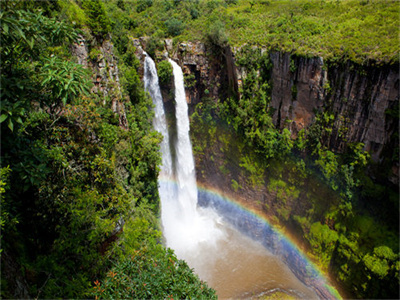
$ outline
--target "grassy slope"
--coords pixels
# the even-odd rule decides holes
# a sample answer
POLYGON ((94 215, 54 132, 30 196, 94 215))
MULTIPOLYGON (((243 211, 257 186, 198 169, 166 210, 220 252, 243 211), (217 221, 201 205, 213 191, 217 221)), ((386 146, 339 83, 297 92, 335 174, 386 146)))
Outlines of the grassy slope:
POLYGON ((304 55, 318 55, 327 58, 346 56, 352 60, 362 62, 366 59, 388 62, 396 60, 398 52, 398 42, 399 24, 398 19, 399 3, 392 1, 375 1, 368 4, 362 5, 362 1, 293 1, 288 0, 284 1, 270 1, 269 5, 258 3, 251 9, 244 5, 228 8, 227 13, 234 16, 233 20, 239 20, 248 25, 240 27, 235 26, 235 22, 227 23, 232 44, 239 45, 246 43, 265 45, 304 55))
POLYGON ((155 0, 152 5, 138 14, 135 4, 131 3, 129 8, 124 13, 135 19, 136 26, 132 33, 137 36, 148 35, 153 35, 159 38, 167 37, 166 21, 172 18, 182 21, 185 29, 177 39, 182 41, 189 40, 203 40, 212 25, 219 20, 223 23, 231 45, 238 46, 247 43, 309 56, 321 56, 327 59, 349 59, 359 63, 365 63, 368 59, 382 63, 389 63, 398 62, 399 58, 398 44, 399 40, 399 9, 400 5, 398 1, 369 0, 274 0, 239 0, 233 4, 228 4, 222 0, 181 1, 178 5, 173 5, 173 1, 161 1, 155 0), (192 10, 198 10, 198 17, 193 19, 191 15, 192 10))

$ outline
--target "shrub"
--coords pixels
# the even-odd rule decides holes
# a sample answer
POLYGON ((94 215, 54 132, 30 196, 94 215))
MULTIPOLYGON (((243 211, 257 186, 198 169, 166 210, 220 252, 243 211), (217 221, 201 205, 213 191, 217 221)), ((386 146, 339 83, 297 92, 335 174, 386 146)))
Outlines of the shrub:
POLYGON ((200 14, 199 10, 193 7, 191 7, 190 10, 190 14, 192 18, 193 19, 197 19, 200 15, 200 14))
POLYGON ((339 237, 337 232, 329 228, 326 224, 321 225, 323 224, 316 222, 311 225, 310 230, 306 237, 310 244, 313 249, 313 252, 318 255, 321 262, 325 267, 328 266, 330 260, 333 252, 335 248, 335 244, 339 237))
POLYGON ((149 247, 143 248, 135 253, 132 257, 118 262, 115 266, 108 274, 103 282, 95 281, 94 284, 93 293, 96 299, 101 298, 108 299, 116 297, 122 299, 184 299, 216 299, 215 291, 210 288, 195 275, 184 261, 177 259, 172 250, 165 250, 159 245, 154 245, 149 247))
POLYGON ((105 38, 108 32, 111 30, 110 21, 105 11, 104 4, 99 0, 88 0, 83 2, 83 7, 87 16, 89 20, 88 24, 93 34, 96 38, 101 40, 105 38))
POLYGON ((137 3, 136 11, 139 13, 145 10, 153 5, 153 0, 138 0, 138 5, 137 3))
POLYGON ((163 45, 157 37, 153 36, 151 36, 146 46, 146 51, 154 60, 155 56, 155 51, 158 50, 162 49, 163 45))
POLYGON ((96 48, 92 48, 90 51, 88 58, 92 61, 95 62, 99 61, 100 57, 101 59, 102 54, 100 50, 101 49, 96 48))
POLYGON ((157 71, 160 83, 161 84, 165 85, 169 83, 173 74, 173 70, 172 65, 166 60, 164 60, 157 64, 157 71))
POLYGON ((165 24, 167 30, 167 34, 170 36, 175 36, 179 35, 183 32, 184 28, 184 23, 181 21, 175 18, 171 18, 166 21, 165 24))
POLYGON ((228 43, 228 37, 225 30, 225 26, 224 23, 219 20, 215 21, 210 27, 207 35, 209 40, 213 45, 223 47, 227 45, 228 43))

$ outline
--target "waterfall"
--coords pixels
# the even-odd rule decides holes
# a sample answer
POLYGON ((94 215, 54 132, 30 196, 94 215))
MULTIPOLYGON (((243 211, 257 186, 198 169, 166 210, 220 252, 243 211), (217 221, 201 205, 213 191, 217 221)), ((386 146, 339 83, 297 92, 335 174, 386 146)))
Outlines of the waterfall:
POLYGON ((190 125, 189 127, 188 107, 185 94, 183 73, 181 69, 173 60, 169 59, 169 61, 173 67, 173 72, 175 83, 175 99, 176 115, 177 137, 175 146, 176 158, 176 177, 179 188, 178 200, 183 209, 184 213, 181 217, 184 218, 189 222, 196 218, 197 194, 197 189, 194 162, 191 143, 189 135, 190 125))
POLYGON ((169 204, 174 202, 176 195, 176 189, 167 182, 173 181, 173 171, 172 158, 169 139, 168 126, 164 110, 163 101, 160 89, 158 75, 154 61, 145 52, 144 73, 144 82, 145 90, 148 91, 152 99, 154 106, 154 111, 153 126, 155 130, 162 134, 163 139, 160 145, 160 149, 162 154, 162 163, 158 180, 158 189, 161 202, 162 221, 168 219, 167 215, 171 209, 169 204))
POLYGON ((214 210, 197 207, 197 201, 198 193, 197 188, 195 170, 195 166, 190 139, 189 132, 190 128, 189 124, 188 107, 185 96, 184 81, 182 70, 173 60, 169 59, 169 61, 172 65, 175 85, 175 105, 176 117, 177 137, 175 145, 176 177, 176 197, 168 203, 162 203, 164 235, 166 239, 167 246, 173 249, 179 258, 187 261, 190 267, 194 268, 199 275, 204 279, 206 279, 208 271, 205 267, 204 260, 212 261, 210 255, 200 255, 200 254, 216 252, 217 242, 222 238, 223 234, 218 226, 220 218, 214 210))
POLYGON ((173 171, 172 168, 172 163, 171 152, 169 146, 169 140, 168 127, 165 114, 163 105, 163 101, 160 89, 158 76, 155 64, 153 60, 145 52, 144 73, 144 86, 146 91, 148 91, 152 99, 154 106, 155 104, 154 111, 155 115, 153 121, 153 126, 155 130, 162 134, 164 140, 161 142, 162 162, 160 176, 163 176, 169 179, 172 178, 173 171))

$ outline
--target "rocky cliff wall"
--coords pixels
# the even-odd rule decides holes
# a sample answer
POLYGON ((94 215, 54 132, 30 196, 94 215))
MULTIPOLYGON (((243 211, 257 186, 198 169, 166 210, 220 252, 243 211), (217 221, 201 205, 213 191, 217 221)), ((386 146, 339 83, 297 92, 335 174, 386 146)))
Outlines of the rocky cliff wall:
POLYGON ((88 44, 86 40, 81 36, 77 43, 72 45, 72 54, 76 57, 77 62, 90 70, 93 86, 91 93, 96 93, 102 96, 104 104, 109 100, 111 103, 111 110, 119 115, 119 122, 121 127, 126 128, 128 127, 125 111, 125 107, 123 102, 119 77, 118 62, 116 57, 114 54, 113 45, 109 40, 105 40, 92 55, 89 55, 88 44))
POLYGON ((299 59, 295 63, 291 61, 290 54, 286 53, 274 52, 269 55, 273 65, 271 78, 272 82, 271 105, 275 111, 273 118, 274 123, 278 128, 284 128, 290 119, 289 127, 293 134, 311 125, 314 119, 315 112, 323 106, 326 94, 324 87, 327 81, 327 73, 323 67, 323 61, 321 58, 299 59))
POLYGON ((387 112, 394 109, 399 102, 399 72, 397 67, 375 67, 365 68, 349 63, 343 65, 327 66, 321 58, 314 58, 292 57, 288 54, 275 52, 270 54, 273 65, 272 75, 273 85, 271 97, 271 105, 276 110, 274 114, 274 122, 277 127, 282 128, 289 122, 289 127, 294 135, 300 130, 309 126, 315 121, 315 115, 317 111, 328 112, 334 115, 332 133, 327 144, 330 148, 340 151, 344 150, 347 143, 352 142, 361 142, 365 144, 365 150, 369 151, 375 161, 379 161, 385 146, 389 144, 394 133, 398 131, 398 120, 387 112))

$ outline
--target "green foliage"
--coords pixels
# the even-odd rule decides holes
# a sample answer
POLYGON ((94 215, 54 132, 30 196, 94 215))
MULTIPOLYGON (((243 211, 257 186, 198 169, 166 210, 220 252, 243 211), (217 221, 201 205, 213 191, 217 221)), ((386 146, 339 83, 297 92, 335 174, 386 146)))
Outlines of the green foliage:
POLYGON ((161 85, 167 85, 172 82, 171 81, 173 74, 173 70, 172 66, 169 61, 165 60, 163 60, 157 64, 157 71, 159 79, 161 85))
POLYGON ((241 155, 239 166, 245 170, 249 173, 249 181, 250 185, 254 188, 261 187, 264 185, 264 171, 261 167, 259 163, 253 159, 248 155, 243 155, 242 157, 241 155))
POLYGON ((4 243, 3 239, 4 235, 11 235, 12 231, 16 231, 16 225, 18 224, 18 220, 12 205, 10 197, 6 193, 10 188, 9 182, 9 178, 11 171, 9 166, 0 169, 0 189, 1 211, 0 219, 1 233, 2 231, 1 238, 1 246, 0 253, 2 252, 4 247, 4 243))
MULTIPOLYGON (((184 78, 185 88, 190 88, 195 87, 197 82, 194 74, 192 73, 188 74, 184 74, 184 78)), ((204 89, 204 94, 207 95, 209 94, 209 90, 207 88, 205 91, 204 89)))
MULTIPOLYGON (((339 6, 333 1, 317 1, 295 0, 263 1, 233 0, 178 1, 175 6, 174 1, 163 1, 141 0, 136 2, 128 1, 115 17, 115 22, 123 18, 134 20, 136 27, 130 29, 132 37, 151 36, 163 29, 163 35, 167 35, 166 21, 174 19, 181 21, 185 30, 167 34, 172 36, 176 33, 184 40, 209 40, 212 44, 220 47, 227 45, 228 40, 231 45, 239 47, 245 44, 252 45, 261 45, 270 50, 280 50, 298 56, 321 56, 326 60, 336 61, 341 60, 349 60, 362 64, 368 64, 374 60, 379 63, 393 63, 398 62, 398 56, 397 37, 399 32, 398 23, 398 7, 396 1, 369 1, 366 5, 357 0, 341 1, 339 6)), ((117 6, 118 0, 105 2, 106 7, 117 6)))
MULTIPOLYGON (((1 12, 1 58, 1 121, 9 126, 1 126, 2 140, 1 164, 8 167, 1 170, 0 188, 2 211, 1 218, 2 236, 2 250, 12 254, 17 264, 31 276, 27 276, 29 295, 39 298, 87 298, 89 285, 96 278, 102 278, 112 262, 131 254, 151 238, 154 245, 160 237, 155 216, 159 213, 157 183, 158 167, 160 163, 159 144, 162 136, 152 130, 152 119, 151 100, 145 94, 136 70, 138 63, 134 58, 132 45, 127 45, 123 60, 121 79, 131 101, 124 103, 129 128, 120 128, 119 115, 111 110, 111 103, 89 93, 90 88, 88 72, 81 66, 74 64, 68 51, 70 44, 75 41, 79 32, 66 22, 44 16, 33 3, 32 10, 15 10, 19 5, 6 5, 7 9, 1 12), (125 223, 132 228, 122 230, 125 223)), ((87 14, 98 24, 105 22, 103 2, 82 2, 87 14), (97 20, 93 14, 97 11, 100 15, 97 20)), ((2 279, 2 296, 10 295, 2 279)), ((72 8, 60 4, 62 10, 72 8)), ((97 33, 104 38, 105 31, 97 33)), ((97 54, 92 50, 92 58, 97 54)))
POLYGON ((151 36, 146 45, 146 51, 151 57, 155 58, 155 54, 157 50, 161 50, 163 46, 163 44, 160 39, 157 36, 153 35, 155 36, 151 36))
POLYGON ((144 98, 143 84, 142 83, 137 72, 137 62, 136 64, 137 58, 135 57, 131 57, 127 56, 129 49, 125 57, 125 58, 128 63, 126 63, 126 66, 121 66, 121 70, 123 74, 123 78, 121 80, 122 85, 129 96, 132 103, 135 104, 140 102, 140 100, 144 98), (132 60, 127 59, 131 58, 132 60))
POLYGON ((303 217, 295 215, 294 214, 293 219, 301 228, 303 232, 303 233, 308 232, 309 232, 311 225, 309 221, 306 217, 303 217))
POLYGON ((222 114, 228 124, 233 126, 236 132, 244 135, 249 146, 255 146, 257 152, 264 156, 267 160, 275 157, 279 159, 284 157, 290 154, 294 144, 291 138, 291 134, 289 130, 285 129, 280 134, 274 127, 269 109, 271 87, 270 82, 270 72, 272 65, 268 57, 268 53, 261 53, 260 49, 244 46, 237 55, 238 64, 245 69, 247 76, 244 80, 240 90, 241 96, 239 100, 231 98, 227 99, 222 104, 222 114))
POLYGON ((65 106, 69 102, 73 101, 79 96, 84 95, 88 95, 90 88, 91 87, 87 70, 80 65, 63 60, 62 60, 54 56, 49 59, 44 59, 43 61, 44 65, 40 74, 41 81, 41 85, 43 89, 41 103, 49 108, 51 113, 60 108, 60 106, 65 106))
POLYGON ((87 24, 90 28, 94 36, 99 40, 105 39, 107 34, 109 33, 111 29, 110 25, 110 21, 106 13, 104 5, 101 0, 86 0, 82 2, 82 7, 83 7, 88 19, 88 24, 87 24))
POLYGON ((383 259, 381 259, 375 256, 370 256, 372 255, 368 254, 364 256, 363 261, 367 269, 373 273, 381 278, 385 277, 387 275, 389 270, 389 266, 387 261, 383 259))
POLYGON ((138 0, 137 4, 136 11, 139 13, 146 10, 147 9, 153 5, 153 0, 138 0))
POLYGON ((42 63, 46 57, 51 55, 49 46, 57 46, 71 42, 77 38, 77 32, 69 25, 64 22, 58 22, 54 19, 46 17, 40 12, 36 13, 12 8, 1 11, 0 20, 2 24, 1 45, 1 81, 0 90, 2 97, 0 108, 1 113, 0 118, 1 123, 5 122, 11 131, 15 130, 16 125, 21 125, 27 112, 31 107, 33 99, 42 104, 50 104, 46 94, 50 89, 54 89, 57 100, 51 104, 63 102, 75 94, 86 89, 86 82, 79 83, 73 78, 67 77, 77 72, 79 76, 83 71, 73 63, 66 61, 61 62, 54 57, 44 67, 42 63), (54 76, 59 77, 60 83, 53 82, 43 83, 43 76, 47 71, 50 82, 54 76), (75 87, 75 91, 70 91, 67 96, 64 86, 69 83, 75 87), (58 63, 58 67, 64 67, 64 70, 50 72, 53 66, 58 63))
POLYGON ((289 68, 290 72, 295 73, 297 69, 296 62, 291 56, 290 61, 289 68))
POLYGON ((102 55, 102 53, 100 49, 96 48, 92 48, 90 51, 89 56, 88 55, 89 60, 94 61, 92 62, 97 62, 101 59, 102 55))
POLYGON ((103 147, 108 151, 106 152, 112 153, 111 150, 113 150, 116 145, 118 141, 118 129, 117 127, 107 123, 103 123, 100 125, 99 132, 99 137, 103 144, 103 147))
POLYGON ((345 161, 349 162, 350 166, 357 167, 363 167, 367 165, 369 163, 370 157, 369 153, 367 151, 363 150, 365 144, 361 143, 350 143, 347 145, 348 149, 346 155, 345 161))
POLYGON ((234 191, 237 192, 239 188, 241 188, 239 184, 236 180, 232 179, 231 182, 231 186, 234 191))
POLYGON ((331 259, 332 254, 334 250, 336 242, 339 237, 336 231, 332 230, 325 224, 323 226, 320 222, 316 222, 311 225, 310 230, 307 236, 307 238, 310 243, 311 247, 313 247, 313 252, 317 254, 320 261, 323 266, 327 267, 331 259))
POLYGON ((83 9, 80 8, 78 4, 74 1, 62 0, 58 0, 57 2, 60 6, 60 17, 64 19, 64 18, 69 20, 69 23, 72 23, 81 28, 85 25, 88 24, 88 18, 83 9))
POLYGON ((297 199, 299 196, 300 191, 294 186, 290 185, 289 185, 284 181, 280 179, 276 180, 277 179, 271 179, 270 184, 269 182, 268 189, 271 191, 275 191, 276 193, 277 200, 285 204, 289 199, 297 199))
POLYGON ((213 45, 221 48, 227 46, 228 42, 228 37, 225 30, 225 25, 222 21, 218 20, 214 21, 216 22, 212 22, 208 30, 207 35, 209 42, 213 45))
POLYGON ((398 245, 394 245, 390 246, 381 244, 391 242, 390 234, 384 227, 378 226, 370 217, 358 217, 359 223, 358 225, 359 233, 354 232, 346 233, 346 235, 340 235, 338 242, 335 259, 335 272, 337 276, 346 286, 350 287, 357 297, 367 294, 374 298, 380 297, 391 298, 396 297, 399 277, 398 258, 391 247, 395 246, 398 250, 398 245), (381 246, 371 247, 371 241, 375 241, 373 245, 380 244, 381 246))
POLYGON ((172 37, 180 35, 183 32, 184 28, 184 24, 182 21, 175 18, 172 18, 165 21, 165 25, 167 30, 167 35, 172 37))
POLYGON ((96 281, 93 290, 93 294, 96 298, 107 299, 115 297, 120 298, 126 298, 145 299, 149 298, 160 299, 178 299, 199 298, 216 299, 215 291, 207 287, 206 283, 200 281, 184 261, 178 260, 171 250, 166 251, 159 245, 154 245, 140 249, 130 257, 120 261, 108 272, 106 277, 102 282, 96 281))
POLYGON ((307 140, 305 136, 305 130, 303 129, 301 129, 298 133, 296 138, 294 142, 294 149, 299 151, 303 151, 306 147, 307 140))
POLYGON ((213 102, 208 99, 204 99, 204 101, 197 104, 194 112, 191 117, 191 132, 195 136, 201 135, 201 138, 196 140, 198 142, 193 144, 196 155, 204 155, 205 150, 211 148, 215 144, 217 139, 216 132, 216 122, 213 116, 216 113, 217 105, 213 102), (205 127, 208 130, 204 130, 205 127))
POLYGON ((320 149, 318 151, 318 158, 315 162, 316 165, 319 166, 325 178, 330 182, 333 189, 334 190, 335 190, 339 187, 335 184, 334 178, 338 173, 338 163, 336 155, 332 152, 328 150, 324 150, 320 149))

